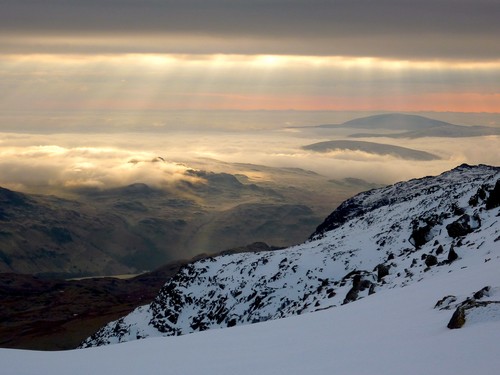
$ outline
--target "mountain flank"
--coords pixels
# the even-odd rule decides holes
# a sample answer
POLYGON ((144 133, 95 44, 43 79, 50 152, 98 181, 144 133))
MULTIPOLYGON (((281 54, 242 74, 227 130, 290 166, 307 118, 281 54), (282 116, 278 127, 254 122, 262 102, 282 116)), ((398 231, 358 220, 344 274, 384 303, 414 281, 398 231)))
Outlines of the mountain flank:
POLYGON ((353 151, 360 151, 371 154, 380 155, 388 155, 403 159, 410 160, 426 161, 439 160, 440 158, 434 154, 423 151, 397 146, 386 144, 362 141, 342 140, 327 141, 311 144, 302 147, 303 149, 318 152, 326 152, 346 150, 353 151))
POLYGON ((468 126, 458 125, 421 116, 395 113, 389 113, 354 119, 340 124, 331 124, 319 125, 311 128, 327 130, 346 129, 350 129, 357 132, 348 135, 354 138, 369 138, 376 137, 401 138, 444 137, 454 138, 486 136, 493 135, 500 135, 500 127, 479 126, 468 126))
MULTIPOLYGON (((131 312, 134 308, 151 302, 164 284, 186 265, 215 255, 201 254, 192 259, 171 262, 153 271, 126 279, 112 277, 90 278, 70 280, 60 279, 46 279, 30 275, 7 273, 0 273, 0 323, 0 347, 39 350, 59 350, 74 349, 86 338, 108 322, 119 318, 131 312)), ((263 243, 256 243, 242 247, 226 250, 220 254, 235 254, 247 252, 272 251, 276 249, 263 243)))
MULTIPOLYGON (((412 285, 426 280, 434 282, 442 277, 475 265, 483 265, 500 258, 500 215, 498 203, 500 188, 500 168, 485 165, 471 166, 465 164, 438 176, 420 178, 359 194, 340 205, 304 244, 281 250, 226 255, 204 259, 182 267, 176 275, 166 283, 152 303, 138 308, 128 315, 106 325, 82 343, 82 347, 97 346, 140 339, 153 336, 174 336, 212 329, 255 323, 339 307, 366 298, 375 298, 383 291, 412 285)), ((451 308, 464 309, 465 321, 474 322, 478 315, 486 313, 486 320, 495 318, 496 293, 491 292, 490 299, 483 300, 478 296, 473 307, 448 303, 451 308)))
MULTIPOLYGON (((202 169, 188 169, 179 181, 167 186, 152 186, 139 182, 125 186, 102 189, 85 187, 71 189, 65 199, 52 195, 27 194, 0 188, 0 272, 31 274, 43 277, 68 278, 142 273, 174 260, 190 258, 201 253, 215 253, 258 241, 284 247, 303 242, 328 213, 328 207, 334 207, 353 194, 364 189, 364 184, 332 184, 327 177, 303 170, 265 167, 257 165, 224 165, 220 169, 236 169, 266 177, 256 182, 243 173, 214 172, 202 169)), ((210 165, 218 165, 211 160, 210 165)))

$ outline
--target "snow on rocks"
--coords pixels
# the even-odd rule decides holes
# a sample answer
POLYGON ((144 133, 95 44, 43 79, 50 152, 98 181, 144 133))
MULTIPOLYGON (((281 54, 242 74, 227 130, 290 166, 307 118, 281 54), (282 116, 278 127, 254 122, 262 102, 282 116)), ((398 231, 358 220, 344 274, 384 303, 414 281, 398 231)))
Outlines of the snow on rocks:
MULTIPOLYGON (((105 326, 82 343, 82 347, 97 346, 155 336, 171 336, 206 330, 260 322, 332 308, 367 297, 383 289, 402 287, 433 277, 438 274, 451 272, 500 257, 500 221, 496 195, 500 172, 500 168, 481 165, 475 166, 462 165, 437 177, 425 177, 362 193, 346 201, 325 220, 306 243, 283 250, 227 255, 205 259, 186 265, 165 285, 151 304, 138 308, 128 315, 105 326), (460 230, 448 230, 460 224, 460 230)), ((491 305, 487 311, 497 311, 491 305)))
POLYGON ((444 297, 436 303, 435 308, 442 310, 449 310, 454 308, 455 310, 447 326, 448 328, 453 329, 462 328, 465 324, 470 325, 480 322, 493 321, 500 321, 500 287, 486 286, 469 296, 460 298, 450 295, 444 297))

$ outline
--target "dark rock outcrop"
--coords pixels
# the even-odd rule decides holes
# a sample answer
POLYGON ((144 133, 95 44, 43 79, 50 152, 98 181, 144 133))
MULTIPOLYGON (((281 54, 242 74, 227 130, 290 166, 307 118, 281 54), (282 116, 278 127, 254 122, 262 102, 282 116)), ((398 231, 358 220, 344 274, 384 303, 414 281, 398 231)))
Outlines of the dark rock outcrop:
POLYGON ((427 255, 427 257, 425 259, 425 263, 427 267, 431 267, 437 264, 438 264, 438 260, 436 256, 432 255, 427 255))
POLYGON ((453 248, 450 248, 447 259, 448 262, 450 263, 458 259, 458 255, 453 248))
POLYGON ((475 310, 483 310, 480 314, 486 316, 483 318, 488 319, 488 315, 492 314, 490 309, 489 313, 487 309, 495 305, 500 305, 500 301, 478 301, 474 299, 467 299, 466 301, 457 307, 450 320, 447 326, 450 329, 457 329, 462 328, 467 321, 468 315, 475 310))
POLYGON ((434 307, 435 309, 444 310, 450 310, 455 302, 457 301, 457 298, 456 297, 452 295, 449 295, 444 297, 437 302, 434 307))
POLYGON ((439 255, 443 253, 444 251, 444 249, 442 245, 439 245, 437 249, 436 250, 436 255, 439 255))
POLYGON ((487 286, 474 293, 473 298, 477 300, 480 299, 481 299, 486 296, 489 296, 489 291, 490 293, 491 287, 489 286, 487 286))
POLYGON ((388 275, 389 275, 389 269, 390 267, 386 265, 381 263, 382 264, 377 265, 374 270, 375 271, 377 272, 377 282, 381 282, 384 277, 388 275))
POLYGON ((452 329, 458 329, 462 327, 465 323, 466 319, 465 318, 465 311, 464 307, 461 306, 456 309, 451 318, 447 326, 447 328, 452 329))
POLYGON ((480 186, 477 191, 469 200, 469 202, 468 202, 471 207, 476 207, 480 202, 485 200, 486 196, 486 191, 484 187, 485 186, 480 186))
POLYGON ((441 218, 436 215, 433 215, 429 217, 420 217, 412 221, 412 233, 408 241, 413 244, 417 250, 418 249, 425 244, 430 241, 433 237, 432 228, 441 222, 441 218))
MULTIPOLYGON (((462 303, 455 304, 456 308, 447 326, 450 329, 458 329, 463 327, 472 312, 478 312, 481 320, 498 319, 498 313, 500 305, 500 301, 479 301, 485 297, 490 297, 492 289, 490 286, 485 286, 470 297, 466 298, 462 303)), ((446 309, 449 309, 456 300, 454 296, 447 296, 441 300, 436 304, 435 309, 439 305, 446 305, 446 309), (453 300, 449 299, 449 297, 453 297, 453 300), (448 304, 447 301, 451 301, 448 304)))
POLYGON ((486 209, 492 209, 500 206, 500 180, 497 180, 494 188, 490 193, 487 199, 486 200, 486 209))
POLYGON ((446 228, 449 236, 454 238, 461 237, 465 236, 481 226, 480 218, 475 214, 472 218, 469 214, 464 214, 458 219, 452 223, 447 225, 446 228))
POLYGON ((364 210, 362 206, 358 205, 356 201, 352 200, 348 200, 343 203, 325 219, 325 221, 317 227, 315 232, 310 236, 311 239, 321 235, 325 232, 335 229, 339 227, 353 217, 361 216, 363 214, 364 210))
POLYGON ((359 292, 364 292, 362 291, 368 290, 369 295, 375 293, 375 285, 372 281, 367 278, 369 273, 364 272, 360 272, 355 274, 352 280, 353 285, 351 289, 347 293, 345 298, 342 304, 346 304, 357 300, 359 296, 359 292))

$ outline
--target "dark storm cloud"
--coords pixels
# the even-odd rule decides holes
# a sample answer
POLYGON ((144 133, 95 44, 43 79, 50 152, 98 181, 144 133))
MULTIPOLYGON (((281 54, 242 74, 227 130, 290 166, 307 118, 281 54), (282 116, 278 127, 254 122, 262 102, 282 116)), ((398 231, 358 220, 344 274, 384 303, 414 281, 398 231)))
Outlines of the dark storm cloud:
MULTIPOLYGON (((496 0, 424 0, 417 1, 399 0, 301 0, 181 0, 137 0, 46 0, 42 1, 4 0, 0 2, 0 32, 3 36, 4 49, 15 50, 15 42, 10 45, 6 36, 18 36, 99 37, 101 51, 119 52, 240 53, 270 53, 432 58, 471 58, 496 59, 500 54, 498 39, 500 35, 500 2, 496 0), (186 36, 212 38, 212 42, 207 44, 185 43, 169 43, 162 41, 162 37, 182 37, 186 36), (132 38, 133 43, 116 43, 109 45, 102 42, 108 38, 130 38, 130 35, 139 38, 139 42, 132 38)), ((92 43, 83 47, 72 46, 73 48, 92 49, 92 43)), ((52 45, 53 49, 71 48, 52 45)))

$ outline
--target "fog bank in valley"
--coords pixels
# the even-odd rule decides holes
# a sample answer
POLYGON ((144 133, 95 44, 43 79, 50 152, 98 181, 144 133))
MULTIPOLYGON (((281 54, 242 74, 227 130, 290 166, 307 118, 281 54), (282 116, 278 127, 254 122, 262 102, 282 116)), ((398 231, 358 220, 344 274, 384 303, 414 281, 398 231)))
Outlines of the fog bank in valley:
MULTIPOLYGON (((247 163, 279 168, 300 168, 313 171, 331 179, 358 178, 382 184, 438 173, 464 163, 476 164, 480 163, 500 165, 498 150, 500 138, 496 136, 461 138, 436 138, 404 139, 374 138, 376 142, 418 150, 436 155, 440 160, 419 161, 402 159, 392 155, 383 155, 356 150, 337 149, 321 154, 301 148, 311 143, 347 139, 347 134, 322 134, 309 128, 297 129, 284 126, 277 129, 267 129, 239 131, 217 130, 195 130, 160 132, 87 133, 83 134, 67 133, 41 134, 3 132, 0 143, 0 185, 20 191, 50 193, 82 187, 105 189, 140 182, 159 187, 175 184, 178 180, 186 180, 196 183, 197 178, 185 172, 191 168, 226 173, 244 173, 241 168, 237 168, 231 163, 247 163)), ((247 177, 252 181, 273 180, 272 173, 263 174, 247 171, 247 177)))

